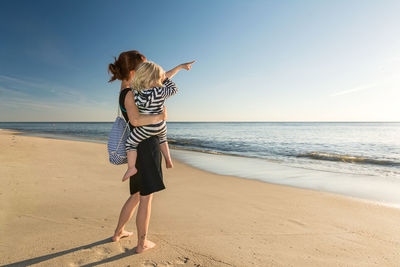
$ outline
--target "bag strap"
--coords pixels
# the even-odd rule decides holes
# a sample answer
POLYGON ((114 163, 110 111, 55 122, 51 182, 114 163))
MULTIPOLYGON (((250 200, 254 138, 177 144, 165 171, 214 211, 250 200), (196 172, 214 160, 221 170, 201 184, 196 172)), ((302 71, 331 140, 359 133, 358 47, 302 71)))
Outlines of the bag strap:
MULTIPOLYGON (((118 101, 117 112, 117 116, 120 117, 121 117, 122 113, 121 115, 121 109, 123 109, 126 113, 127 111, 125 109, 124 110, 120 104, 120 100, 119 102, 121 92, 125 90, 126 89, 130 89, 133 93, 133 89, 129 87, 126 88, 122 89, 119 94, 118 101)), ((129 119, 127 123, 129 124, 129 119)), ((123 116, 124 120, 126 119, 123 116)))
POLYGON ((122 134, 117 146, 116 151, 118 151, 119 146, 122 140, 129 125, 129 120, 126 124, 125 128, 122 134))
POLYGON ((118 99, 117 113, 117 116, 120 117, 121 113, 119 101, 118 99))
MULTIPOLYGON (((116 151, 118 151, 118 149, 125 134, 125 133, 129 126, 129 119, 127 122, 125 121, 126 123, 126 125, 119 141, 117 146, 116 151)), ((118 117, 121 117, 121 111, 122 107, 120 105, 119 101, 120 95, 123 90, 126 90, 124 89, 120 91, 118 100, 117 113, 118 117)), ((125 120, 125 118, 123 116, 122 118, 125 120)))

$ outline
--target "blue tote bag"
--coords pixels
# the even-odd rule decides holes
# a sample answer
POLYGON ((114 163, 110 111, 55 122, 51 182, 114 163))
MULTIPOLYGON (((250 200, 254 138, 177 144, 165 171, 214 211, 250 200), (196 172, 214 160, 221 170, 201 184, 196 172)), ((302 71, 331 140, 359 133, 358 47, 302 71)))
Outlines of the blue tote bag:
POLYGON ((109 136, 108 143, 107 143, 109 158, 110 163, 117 165, 126 164, 127 162, 127 157, 125 145, 127 139, 129 134, 129 120, 127 123, 124 118, 120 116, 118 107, 118 115, 112 126, 109 136))

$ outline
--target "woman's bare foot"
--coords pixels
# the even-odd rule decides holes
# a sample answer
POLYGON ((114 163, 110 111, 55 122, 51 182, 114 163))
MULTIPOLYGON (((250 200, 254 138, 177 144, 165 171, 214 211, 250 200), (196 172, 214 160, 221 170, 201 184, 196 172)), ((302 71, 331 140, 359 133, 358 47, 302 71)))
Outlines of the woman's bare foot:
POLYGON ((112 238, 113 243, 114 242, 118 241, 122 238, 132 236, 133 234, 133 232, 129 232, 124 230, 124 231, 118 233, 116 232, 112 238))
POLYGON ((131 168, 133 169, 128 169, 124 175, 122 179, 122 183, 123 182, 129 178, 133 175, 137 173, 137 169, 135 168, 131 168))
POLYGON ((141 253, 156 246, 157 245, 153 242, 149 240, 146 240, 144 246, 138 245, 137 245, 136 249, 136 253, 141 253))
POLYGON ((166 161, 166 168, 173 168, 174 167, 171 159, 167 160, 166 161))

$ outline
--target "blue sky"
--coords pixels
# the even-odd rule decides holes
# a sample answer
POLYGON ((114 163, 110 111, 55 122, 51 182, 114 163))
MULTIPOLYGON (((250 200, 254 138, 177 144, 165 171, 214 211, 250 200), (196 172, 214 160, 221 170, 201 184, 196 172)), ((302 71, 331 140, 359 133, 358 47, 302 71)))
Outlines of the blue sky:
POLYGON ((155 61, 167 70, 179 64, 193 59, 197 61, 190 71, 183 71, 174 78, 181 91, 167 101, 169 121, 400 121, 400 36, 400 1, 148 1, 37 1, 5 0, 0 3, 0 121, 114 121, 116 114, 119 82, 108 83, 107 65, 122 51, 139 50, 150 60, 155 61))

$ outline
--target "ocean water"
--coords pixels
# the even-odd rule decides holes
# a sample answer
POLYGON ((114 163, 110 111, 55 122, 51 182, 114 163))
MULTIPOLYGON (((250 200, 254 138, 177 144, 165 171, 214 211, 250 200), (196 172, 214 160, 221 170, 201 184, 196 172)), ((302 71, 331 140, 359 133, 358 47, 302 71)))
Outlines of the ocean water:
POLYGON ((293 166, 336 172, 340 172, 384 176, 400 176, 400 123, 277 123, 273 122, 267 123, 172 123, 168 124, 170 143, 178 147, 198 151, 264 159, 287 164, 293 166))
MULTIPOLYGON (((168 122, 168 137, 170 146, 181 149, 214 154, 239 156, 243 157, 263 159, 292 166, 335 172, 350 173, 383 176, 395 176, 400 178, 400 123, 362 122, 351 123, 325 122, 320 123, 298 122, 168 122)), ((0 128, 20 130, 32 135, 99 142, 106 143, 112 123, 104 122, 0 122, 0 128)))
MULTIPOLYGON (((182 122, 168 122, 168 138, 171 147, 176 149, 173 155, 194 166, 218 173, 243 177, 278 183, 360 196, 369 195, 363 191, 379 190, 375 196, 384 195, 389 188, 398 190, 392 194, 400 191, 400 123, 364 122, 182 122), (381 183, 387 183, 381 188, 377 186, 361 189, 360 194, 347 193, 348 188, 339 191, 336 189, 349 181, 358 181, 355 185, 381 183), (304 179, 292 179, 294 171, 314 178, 313 183, 307 185, 304 179), (336 179, 332 181, 314 184, 319 178, 311 173, 323 176, 327 173, 336 179), (281 166, 293 170, 288 172, 289 179, 279 179, 284 171, 279 172, 281 166), (276 179, 272 181, 273 175, 276 179)), ((0 128, 20 130, 26 134, 46 137, 89 141, 106 143, 112 122, 42 122, 20 123, 0 122, 0 128)), ((346 186, 355 187, 352 182, 346 186)), ((400 205, 400 196, 398 201, 400 205)))

